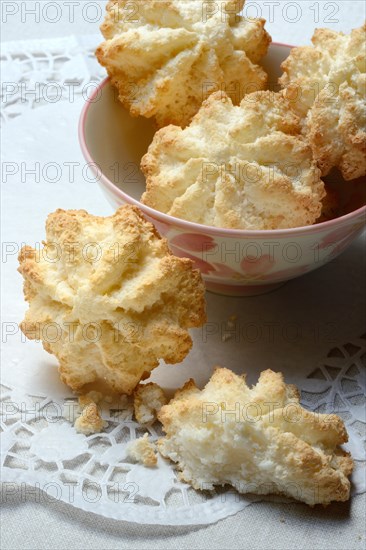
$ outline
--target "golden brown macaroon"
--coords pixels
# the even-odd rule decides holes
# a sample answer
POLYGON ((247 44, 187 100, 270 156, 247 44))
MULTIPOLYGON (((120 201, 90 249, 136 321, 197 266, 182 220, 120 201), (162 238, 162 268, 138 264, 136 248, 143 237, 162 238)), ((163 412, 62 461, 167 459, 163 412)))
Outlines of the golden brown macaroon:
POLYGON ((325 177, 333 167, 339 167, 345 180, 351 180, 364 176, 366 171, 366 24, 362 28, 355 29, 348 35, 328 29, 317 29, 312 39, 313 46, 298 47, 293 49, 288 57, 282 65, 284 72, 280 82, 295 109, 303 119, 303 131, 311 144, 314 156, 325 177))
POLYGON ((97 58, 107 71, 118 91, 120 100, 133 116, 155 117, 159 128, 171 123, 183 126, 187 125, 208 95, 217 90, 225 90, 237 104, 246 93, 264 89, 268 76, 257 63, 266 54, 271 38, 265 30, 263 19, 247 19, 238 15, 244 5, 244 0, 230 0, 215 2, 200 0, 138 0, 134 2, 123 0, 113 0, 107 3, 106 18, 101 27, 105 40, 96 51, 97 58))
POLYGON ((177 464, 181 479, 199 490, 209 490, 229 483, 241 493, 251 493, 263 495, 272 493, 287 495, 310 505, 321 504, 326 505, 333 501, 346 501, 350 495, 349 477, 353 468, 351 456, 338 447, 349 439, 343 422, 338 416, 313 413, 302 408, 299 402, 299 394, 295 386, 285 384, 282 374, 267 370, 261 373, 258 383, 252 388, 247 387, 245 376, 238 376, 228 369, 217 368, 210 380, 201 392, 191 379, 160 412, 158 416, 167 435, 159 441, 159 450, 163 456, 169 458, 177 464))
POLYGON ((324 185, 320 178, 320 172, 313 159, 311 149, 300 134, 299 119, 291 109, 290 104, 280 93, 263 91, 247 95, 238 106, 234 106, 228 95, 217 92, 207 99, 188 127, 182 130, 179 126, 169 126, 158 131, 141 163, 141 167, 146 177, 146 190, 141 199, 144 204, 170 215, 190 221, 206 225, 232 229, 261 230, 291 228, 313 224, 321 213, 324 185))
POLYGON ((46 240, 41 252, 25 246, 19 255, 20 271, 24 278, 24 295, 30 306, 20 327, 28 338, 41 340, 45 349, 57 357, 62 380, 74 390, 78 390, 86 384, 100 380, 118 392, 130 394, 142 378, 146 378, 162 359, 168 363, 177 363, 183 360, 193 344, 187 328, 201 326, 205 320, 205 305, 204 286, 199 271, 193 269, 191 260, 178 258, 172 255, 165 240, 134 206, 122 206, 111 216, 106 218, 93 216, 82 210, 59 210, 49 215, 46 224, 46 240))

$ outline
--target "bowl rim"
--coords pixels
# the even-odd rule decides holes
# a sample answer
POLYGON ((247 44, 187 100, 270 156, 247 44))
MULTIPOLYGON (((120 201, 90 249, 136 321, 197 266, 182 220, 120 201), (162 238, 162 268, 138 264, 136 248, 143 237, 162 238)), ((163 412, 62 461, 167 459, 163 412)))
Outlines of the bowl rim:
MULTIPOLYGON (((112 194, 117 196, 125 202, 131 204, 135 205, 150 217, 159 222, 172 226, 178 226, 188 233, 204 233, 224 237, 248 237, 265 238, 277 236, 291 236, 302 234, 316 233, 323 230, 338 226, 355 218, 358 218, 363 212, 366 216, 366 205, 337 218, 311 225, 285 229, 263 230, 252 230, 221 228, 214 226, 205 225, 175 217, 145 205, 122 190, 107 177, 98 166, 98 183, 104 185, 112 194)), ((89 110, 92 106, 97 96, 101 91, 110 81, 110 77, 106 76, 98 85, 94 90, 92 94, 85 102, 80 115, 78 127, 78 134, 81 150, 85 159, 92 169, 98 165, 91 155, 86 142, 86 137, 85 126, 89 110)), ((271 46, 281 46, 291 49, 296 46, 272 41, 271 46)))

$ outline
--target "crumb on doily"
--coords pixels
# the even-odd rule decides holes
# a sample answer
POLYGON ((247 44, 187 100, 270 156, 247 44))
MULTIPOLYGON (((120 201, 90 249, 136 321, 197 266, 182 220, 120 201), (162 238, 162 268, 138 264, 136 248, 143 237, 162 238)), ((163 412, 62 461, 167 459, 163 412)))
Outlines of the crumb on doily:
POLYGON ((108 397, 104 397, 102 393, 95 391, 91 391, 78 397, 79 411, 80 415, 74 420, 74 426, 77 432, 86 435, 88 435, 101 432, 104 428, 108 426, 108 423, 102 419, 97 404, 103 401, 107 401, 108 397))
POLYGON ((86 435, 88 435, 101 432, 104 428, 108 426, 108 423, 102 419, 98 410, 97 404, 94 402, 89 402, 83 409, 80 415, 76 420, 74 424, 75 430, 79 433, 86 435))
POLYGON ((157 465, 157 449, 156 444, 150 441, 148 433, 145 433, 144 436, 134 440, 129 443, 126 448, 127 456, 146 466, 151 467, 157 465))
POLYGON ((162 388, 157 383, 149 383, 147 384, 139 384, 134 393, 134 411, 136 419, 140 424, 144 424, 151 423, 155 421, 160 410, 168 401, 162 388))

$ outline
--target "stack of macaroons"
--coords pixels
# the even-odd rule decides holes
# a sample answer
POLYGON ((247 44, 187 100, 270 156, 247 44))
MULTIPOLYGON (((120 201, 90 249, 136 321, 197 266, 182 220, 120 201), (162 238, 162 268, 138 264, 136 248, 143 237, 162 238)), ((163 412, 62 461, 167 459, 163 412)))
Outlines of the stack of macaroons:
MULTIPOLYGON (((282 67, 284 73, 280 79, 281 93, 257 93, 267 87, 267 76, 258 63, 266 53, 271 39, 264 29, 264 21, 249 19, 239 15, 244 0, 218 3, 198 0, 137 1, 133 14, 128 11, 132 6, 124 0, 111 0, 101 29, 106 39, 96 51, 98 59, 107 69, 121 101, 131 114, 155 118, 160 128, 142 162, 142 168, 147 180, 147 188, 140 202, 166 214, 200 224, 227 229, 262 230, 286 229, 310 225, 329 218, 329 200, 322 178, 337 166, 347 181, 366 174, 365 43, 365 26, 349 34, 318 28, 313 37, 314 46, 294 48, 282 67)), ((333 213, 341 211, 336 196, 330 190, 333 213)))

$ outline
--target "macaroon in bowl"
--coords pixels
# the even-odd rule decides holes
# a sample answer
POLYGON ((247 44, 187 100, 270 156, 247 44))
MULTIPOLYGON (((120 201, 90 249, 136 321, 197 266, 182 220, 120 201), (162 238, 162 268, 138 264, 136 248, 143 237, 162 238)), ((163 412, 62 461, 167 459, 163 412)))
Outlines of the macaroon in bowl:
MULTIPOLYGON (((134 119, 120 103, 115 89, 107 77, 98 87, 86 103, 81 114, 79 125, 79 138, 83 154, 108 200, 115 208, 125 203, 136 205, 168 241, 172 252, 177 256, 191 258, 202 274, 207 290, 225 295, 246 296, 261 294, 273 290, 287 281, 305 274, 324 265, 343 252, 364 229, 366 222, 366 210, 365 183, 361 179, 346 183, 338 171, 334 170, 323 179, 331 197, 335 193, 337 198, 336 212, 331 216, 325 216, 312 225, 281 229, 255 230, 223 228, 200 224, 164 213, 141 202, 141 198, 146 188, 146 181, 140 169, 141 161, 153 140, 156 128, 152 120, 140 117, 134 119)), ((269 87, 274 89, 281 73, 281 64, 288 56, 292 46, 273 43, 262 63, 269 76, 269 87)))

